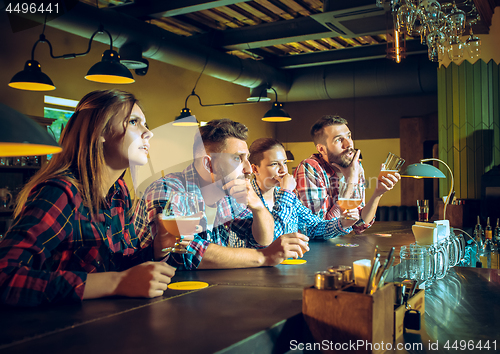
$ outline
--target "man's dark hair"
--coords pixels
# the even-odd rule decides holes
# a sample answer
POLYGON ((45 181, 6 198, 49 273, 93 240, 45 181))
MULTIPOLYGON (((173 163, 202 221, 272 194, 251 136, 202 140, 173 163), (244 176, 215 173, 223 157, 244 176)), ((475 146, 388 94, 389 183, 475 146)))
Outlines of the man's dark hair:
POLYGON ((225 148, 227 139, 232 137, 241 140, 246 141, 248 136, 248 129, 244 124, 227 119, 211 120, 205 125, 199 128, 200 135, 196 135, 193 148, 193 155, 196 157, 203 149, 207 152, 216 153, 222 152, 225 148))
POLYGON ((250 156, 249 157, 249 163, 259 166, 263 158, 263 153, 275 147, 276 146, 280 146, 284 148, 283 144, 277 140, 272 138, 259 138, 252 143, 249 149, 250 156))
POLYGON ((328 126, 340 124, 348 124, 347 120, 339 116, 335 115, 325 115, 318 120, 312 127, 310 133, 312 138, 315 145, 320 144, 325 144, 324 128, 328 126))

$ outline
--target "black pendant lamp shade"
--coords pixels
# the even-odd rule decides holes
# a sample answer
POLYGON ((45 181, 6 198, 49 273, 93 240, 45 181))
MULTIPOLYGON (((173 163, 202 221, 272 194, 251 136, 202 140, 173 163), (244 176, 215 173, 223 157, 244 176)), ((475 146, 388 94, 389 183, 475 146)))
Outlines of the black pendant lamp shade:
POLYGON ((101 62, 97 63, 90 68, 85 78, 90 81, 115 84, 127 84, 135 82, 135 81, 131 73, 124 65, 120 63, 120 58, 118 53, 114 50, 108 49, 103 53, 101 62))
POLYGON ((197 126, 200 124, 199 123, 194 115, 192 115, 191 110, 186 107, 181 110, 181 114, 177 117, 175 119, 173 123, 174 126, 197 126))
POLYGON ((271 88, 274 92, 276 97, 276 101, 273 103, 273 107, 268 111, 267 111, 262 119, 263 121, 270 122, 283 122, 290 121, 291 119, 290 115, 285 111, 282 109, 283 105, 281 102, 278 102, 278 97, 277 93, 275 89, 271 87, 271 88))
POLYGON ((282 109, 283 105, 283 104, 277 101, 273 103, 273 107, 268 111, 266 113, 262 119, 263 121, 272 122, 281 122, 290 121, 291 119, 290 115, 285 111, 282 109))
POLYGON ((285 151, 286 155, 287 161, 292 162, 294 161, 294 156, 290 150, 287 150, 285 151))
POLYGON ((2 123, 2 128, 0 131, 0 156, 23 156, 44 155, 58 153, 63 150, 57 143, 52 136, 37 123, 33 120, 10 107, 4 104, 0 103, 0 120, 2 123))
POLYGON ((14 75, 11 80, 9 84, 10 87, 23 90, 38 91, 48 91, 53 90, 56 88, 50 78, 46 74, 41 71, 41 66, 39 62, 33 59, 27 61, 23 70, 14 75))

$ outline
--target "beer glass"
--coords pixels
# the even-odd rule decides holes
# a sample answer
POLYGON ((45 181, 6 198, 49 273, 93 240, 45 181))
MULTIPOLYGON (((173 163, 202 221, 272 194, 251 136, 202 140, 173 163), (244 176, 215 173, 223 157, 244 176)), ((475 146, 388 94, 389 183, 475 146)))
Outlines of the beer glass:
POLYGON ((405 162, 405 160, 394 154, 389 152, 389 153, 379 174, 378 179, 378 180, 382 181, 382 177, 387 177, 388 174, 393 174, 400 171, 401 168, 405 162))
MULTIPOLYGON (((363 185, 358 183, 347 183, 343 181, 339 181, 339 191, 338 196, 337 203, 339 207, 342 211, 354 209, 360 206, 362 202, 362 191, 363 185)), ((347 219, 352 219, 351 217, 347 216, 342 216, 347 219)))
POLYGON ((162 214, 159 215, 158 222, 159 231, 162 235, 167 232, 175 236, 176 245, 164 249, 161 251, 176 253, 192 253, 180 244, 183 235, 193 235, 196 231, 196 227, 199 223, 201 218, 201 214, 197 214, 199 211, 198 199, 195 193, 171 191, 169 195, 167 204, 164 209, 162 214))
POLYGON ((423 222, 428 222, 429 207, 428 203, 430 202, 427 200, 417 200, 418 216, 418 221, 423 222))

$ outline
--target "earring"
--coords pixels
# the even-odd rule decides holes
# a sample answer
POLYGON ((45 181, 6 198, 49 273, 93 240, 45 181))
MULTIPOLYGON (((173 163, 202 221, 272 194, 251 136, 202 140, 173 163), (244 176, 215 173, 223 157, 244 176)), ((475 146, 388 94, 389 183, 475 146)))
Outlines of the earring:
POLYGON ((215 182, 214 176, 212 172, 210 172, 212 183, 216 183, 215 182))

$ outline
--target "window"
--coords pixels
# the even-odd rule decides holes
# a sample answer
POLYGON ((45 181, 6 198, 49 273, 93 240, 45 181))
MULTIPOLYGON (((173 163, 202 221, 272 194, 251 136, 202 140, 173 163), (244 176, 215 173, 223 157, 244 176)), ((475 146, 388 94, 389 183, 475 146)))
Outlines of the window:
MULTIPOLYGON (((51 96, 46 95, 44 98, 45 107, 44 105, 44 118, 51 118, 56 120, 48 127, 49 133, 51 133, 55 140, 59 141, 60 136, 63 129, 66 125, 69 119, 74 112, 73 108, 74 109, 79 101, 68 99, 51 96)), ((46 159, 50 159, 52 155, 48 155, 46 159)))

